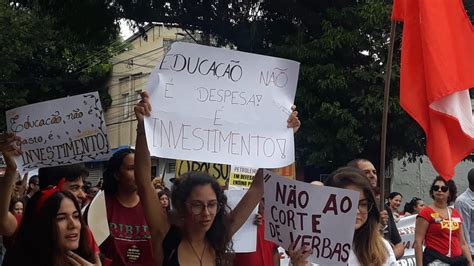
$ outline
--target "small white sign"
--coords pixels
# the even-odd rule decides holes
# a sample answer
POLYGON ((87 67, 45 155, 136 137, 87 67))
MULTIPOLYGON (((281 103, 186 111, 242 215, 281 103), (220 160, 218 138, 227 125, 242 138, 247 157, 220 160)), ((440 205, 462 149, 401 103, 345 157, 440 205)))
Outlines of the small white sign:
POLYGON ((314 253, 308 258, 312 262, 323 265, 347 265, 352 243, 354 232, 359 193, 349 190, 330 187, 324 187, 314 186, 310 184, 281 177, 269 171, 264 171, 265 189, 265 239, 273 242, 285 248, 289 247, 291 243, 296 243, 296 250, 304 245, 312 249, 314 253))
POLYGON ((23 153, 16 160, 20 172, 26 172, 37 168, 71 164, 96 160, 109 159, 111 150, 108 143, 106 126, 98 93, 94 92, 29 105, 13 109, 6 112, 7 132, 14 133, 22 138, 21 148, 23 153))
MULTIPOLYGON (((240 229, 234 234, 232 238, 233 244, 233 248, 234 252, 238 253, 242 253, 255 252, 257 244, 257 225, 253 224, 258 210, 258 208, 255 208, 252 213, 247 219, 240 229)), ((227 197, 227 202, 230 208, 234 209, 238 204, 247 191, 245 190, 224 190, 227 197)))
POLYGON ((241 52, 232 50, 179 42, 173 44, 170 50, 153 72, 148 82, 148 89, 153 107, 151 117, 145 118, 145 124, 148 146, 152 156, 185 160, 200 161, 254 167, 276 168, 286 166, 294 162, 294 145, 293 130, 287 127, 287 122, 295 96, 300 63, 289 60, 241 52))

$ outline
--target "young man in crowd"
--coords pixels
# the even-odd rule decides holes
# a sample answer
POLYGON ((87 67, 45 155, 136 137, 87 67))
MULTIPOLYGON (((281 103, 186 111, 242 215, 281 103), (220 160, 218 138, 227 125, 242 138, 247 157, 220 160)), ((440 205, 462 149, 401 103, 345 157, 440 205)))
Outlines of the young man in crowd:
POLYGON ((27 194, 21 198, 26 208, 26 206, 29 200, 36 192, 40 190, 39 185, 39 179, 37 175, 35 175, 31 177, 28 182, 27 194))
MULTIPOLYGON (((394 253, 397 260, 404 256, 404 246, 395 223, 393 216, 390 209, 385 206, 385 210, 381 210, 381 217, 383 221, 386 226, 384 229, 384 238, 390 242, 393 248, 394 253)), ((378 181, 377 172, 373 164, 369 160, 365 159, 354 159, 347 164, 347 166, 357 168, 363 171, 368 179, 376 197, 376 198, 380 199, 380 194, 375 192, 379 191, 378 190, 378 181)))

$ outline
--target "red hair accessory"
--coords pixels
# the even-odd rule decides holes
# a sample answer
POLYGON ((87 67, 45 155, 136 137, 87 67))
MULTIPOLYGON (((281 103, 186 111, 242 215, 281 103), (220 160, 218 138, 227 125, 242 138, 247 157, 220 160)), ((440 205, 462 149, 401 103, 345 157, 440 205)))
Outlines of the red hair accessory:
POLYGON ((50 196, 56 192, 62 191, 62 188, 65 182, 65 178, 62 178, 58 184, 52 188, 48 189, 42 191, 42 194, 39 199, 37 205, 37 209, 39 212, 42 208, 45 202, 50 196))

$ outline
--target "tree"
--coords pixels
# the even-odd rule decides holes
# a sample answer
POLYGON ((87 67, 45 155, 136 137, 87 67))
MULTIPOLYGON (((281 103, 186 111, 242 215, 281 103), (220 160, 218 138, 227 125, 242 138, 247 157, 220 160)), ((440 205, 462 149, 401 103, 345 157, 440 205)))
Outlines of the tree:
MULTIPOLYGON (((330 171, 357 157, 365 157, 378 164, 380 156, 380 143, 386 58, 388 50, 391 6, 383 1, 369 0, 365 1, 333 1, 298 4, 292 3, 293 7, 284 6, 285 1, 281 0, 280 10, 270 10, 268 16, 279 16, 281 10, 294 11, 292 20, 296 33, 275 42, 271 50, 274 55, 301 61, 301 66, 296 101, 303 124, 301 134, 297 137, 298 159, 306 165, 318 165, 330 171)), ((408 155, 411 159, 424 153, 424 135, 420 128, 399 106, 399 66, 400 56, 399 49, 396 49, 392 74, 389 113, 389 122, 387 142, 387 159, 400 158, 408 155)), ((400 48, 400 38, 395 47, 400 48)))
POLYGON ((0 62, 0 93, 2 99, 0 123, 1 130, 5 128, 4 111, 22 105, 98 90, 106 107, 110 100, 105 85, 112 66, 106 61, 114 53, 123 48, 122 44, 118 41, 118 29, 115 12, 104 3, 97 1, 20 1, 12 2, 4 0, 0 0, 0 62), (84 19, 87 12, 87 20, 84 19))
MULTIPOLYGON (((380 155, 380 140, 385 66, 388 47, 389 18, 391 9, 390 4, 383 1, 373 0, 330 0, 308 1, 301 0, 289 1, 284 0, 248 1, 231 0, 199 1, 133 1, 117 0, 112 3, 123 11, 122 16, 136 20, 139 24, 148 21, 158 21, 176 24, 190 30, 197 30, 216 36, 221 43, 229 42, 240 50, 273 55, 296 60, 301 64, 296 101, 303 124, 301 131, 297 136, 297 160, 304 165, 317 165, 329 171, 357 157, 365 157, 377 163, 380 155)), ((399 106, 399 97, 398 82, 400 54, 397 48, 394 59, 390 105, 387 151, 387 159, 406 156, 414 157, 424 153, 424 136, 420 128, 399 106)), ((400 47, 399 38, 395 47, 400 47)))

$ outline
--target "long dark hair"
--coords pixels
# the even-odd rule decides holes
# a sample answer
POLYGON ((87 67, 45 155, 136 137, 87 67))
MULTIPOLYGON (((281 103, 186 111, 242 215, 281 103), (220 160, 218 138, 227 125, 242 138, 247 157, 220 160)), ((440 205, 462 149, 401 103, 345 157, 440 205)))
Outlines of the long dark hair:
POLYGON ((25 209, 25 205, 26 205, 24 201, 22 200, 24 199, 18 198, 12 198, 10 202, 9 211, 14 214, 14 210, 16 203, 20 202, 21 203, 22 203, 23 208, 23 212, 25 209))
POLYGON ((127 148, 128 149, 123 149, 116 152, 113 155, 109 160, 107 164, 106 169, 103 174, 103 179, 104 183, 103 183, 102 187, 106 195, 114 195, 118 190, 118 184, 115 178, 116 173, 120 170, 124 158, 130 154, 134 154, 134 150, 127 148))
MULTIPOLYGON (((186 210, 185 204, 193 189, 198 186, 210 185, 215 193, 220 208, 216 214, 212 225, 206 234, 206 239, 214 250, 216 255, 216 261, 217 265, 224 265, 231 264, 232 258, 232 240, 229 231, 229 213, 230 209, 227 203, 227 198, 224 193, 219 184, 215 179, 208 174, 203 172, 188 172, 175 179, 171 194, 171 200, 174 210, 176 210, 179 217, 184 217, 186 210)), ((177 224, 179 226, 183 225, 177 224)))
MULTIPOLYGON (((59 191, 52 194, 44 203, 44 205, 38 210, 38 201, 43 192, 35 193, 27 205, 13 248, 11 256, 8 261, 8 265, 29 265, 50 266, 56 264, 55 258, 60 251, 58 245, 58 233, 56 223, 57 213, 63 200, 67 198, 73 201, 76 210, 80 213, 81 210, 77 201, 73 195, 69 192, 61 192, 59 191)), ((95 257, 89 243, 89 237, 86 225, 82 216, 78 216, 81 224, 79 247, 74 252, 91 263, 95 263, 95 257)))
POLYGON ((404 212, 406 213, 415 214, 415 208, 417 205, 419 200, 420 202, 421 200, 421 199, 417 197, 413 197, 411 200, 404 205, 404 212))
POLYGON ((169 194, 168 190, 162 190, 157 194, 158 196, 159 201, 160 199, 160 205, 161 203, 161 197, 165 195, 166 197, 167 195, 168 201, 168 207, 167 205, 166 209, 168 212, 171 208, 171 204, 170 193, 169 194))
POLYGON ((328 186, 341 188, 345 188, 352 185, 362 190, 368 202, 373 207, 369 210, 367 221, 359 229, 355 230, 354 235, 352 248, 357 258, 361 265, 383 265, 388 257, 389 255, 379 231, 379 224, 380 214, 376 204, 375 196, 368 180, 365 176, 361 174, 360 170, 349 167, 345 167, 335 171, 326 181, 325 185, 328 186))

